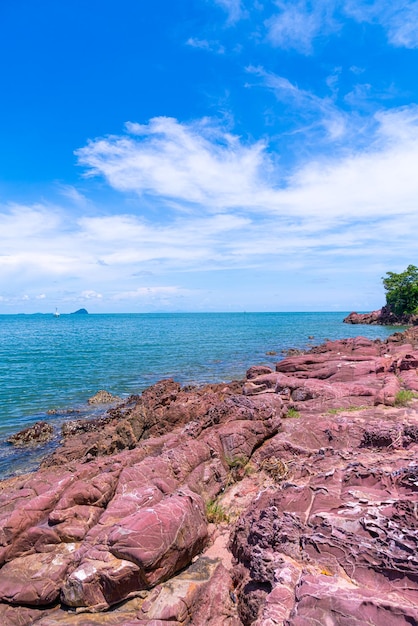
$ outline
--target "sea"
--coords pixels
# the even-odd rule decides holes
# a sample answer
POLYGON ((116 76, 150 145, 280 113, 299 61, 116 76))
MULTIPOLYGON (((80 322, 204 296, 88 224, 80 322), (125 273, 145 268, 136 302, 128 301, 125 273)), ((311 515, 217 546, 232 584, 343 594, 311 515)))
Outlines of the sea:
POLYGON ((87 419, 104 410, 87 404, 87 399, 101 389, 123 398, 140 393, 147 387, 164 378, 173 378, 181 384, 201 384, 242 379, 250 366, 258 364, 274 366, 290 348, 305 349, 329 340, 360 335, 373 339, 387 337, 400 328, 366 325, 356 326, 344 324, 343 319, 349 312, 311 313, 241 313, 67 314, 0 315, 0 479, 35 469, 42 458, 58 444, 62 422, 72 419, 87 419), (54 427, 54 441, 27 450, 14 447, 7 441, 10 435, 40 420, 49 421, 54 427))

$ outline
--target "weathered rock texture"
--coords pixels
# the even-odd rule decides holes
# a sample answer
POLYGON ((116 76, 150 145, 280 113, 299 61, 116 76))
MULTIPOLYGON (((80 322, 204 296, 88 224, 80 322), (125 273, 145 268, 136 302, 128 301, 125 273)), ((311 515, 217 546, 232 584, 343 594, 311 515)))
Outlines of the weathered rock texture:
POLYGON ((412 396, 418 389, 418 328, 381 343, 360 338, 329 343, 277 363, 276 372, 264 366, 250 368, 245 382, 184 389, 172 380, 164 380, 93 421, 67 423, 61 447, 35 473, 0 482, 0 623, 9 626, 92 626, 96 624, 116 626, 236 626, 254 624, 258 626, 361 625, 392 626, 418 624, 418 401, 412 396))
POLYGON ((53 430, 53 426, 43 421, 39 421, 32 426, 24 429, 21 431, 13 435, 8 439, 8 443, 19 447, 26 446, 36 445, 40 443, 48 441, 53 438, 54 431, 53 430))

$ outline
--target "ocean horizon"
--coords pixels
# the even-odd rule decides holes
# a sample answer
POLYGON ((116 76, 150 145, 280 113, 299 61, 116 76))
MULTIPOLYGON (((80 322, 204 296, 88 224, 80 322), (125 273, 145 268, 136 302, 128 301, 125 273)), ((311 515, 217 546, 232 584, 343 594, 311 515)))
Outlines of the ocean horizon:
POLYGON ((87 404, 88 398, 102 389, 122 398, 140 393, 147 387, 164 378, 173 378, 181 384, 197 385, 242 379, 250 366, 263 364, 273 368, 289 348, 308 349, 325 341, 361 335, 373 339, 384 339, 400 327, 344 325, 343 320, 349 312, 287 312, 183 313, 97 313, 84 315, 70 314, 25 313, 0 315, 0 460, 0 476, 17 471, 25 464, 36 463, 36 451, 20 451, 7 444, 7 438, 12 434, 40 420, 50 421, 57 430, 56 443, 63 422, 70 419, 87 418, 97 414, 98 409, 87 404))

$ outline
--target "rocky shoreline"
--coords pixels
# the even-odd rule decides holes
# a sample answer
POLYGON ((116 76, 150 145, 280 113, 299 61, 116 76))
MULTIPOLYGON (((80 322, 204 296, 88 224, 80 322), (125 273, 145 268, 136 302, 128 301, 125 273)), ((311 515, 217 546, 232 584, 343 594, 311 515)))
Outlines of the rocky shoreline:
POLYGON ((363 314, 355 312, 350 313, 343 321, 344 323, 351 324, 367 324, 376 325, 401 326, 418 325, 418 315, 407 314, 401 315, 397 315, 392 312, 388 306, 385 306, 380 309, 367 313, 363 313, 363 314))
POLYGON ((418 328, 414 327, 384 341, 359 338, 331 342, 278 362, 275 370, 262 366, 249 368, 245 381, 185 388, 169 378, 109 409, 95 420, 67 422, 60 447, 44 460, 37 472, 0 481, 0 623, 9 626, 186 626, 249 626, 331 624, 392 626, 418 624, 418 328))

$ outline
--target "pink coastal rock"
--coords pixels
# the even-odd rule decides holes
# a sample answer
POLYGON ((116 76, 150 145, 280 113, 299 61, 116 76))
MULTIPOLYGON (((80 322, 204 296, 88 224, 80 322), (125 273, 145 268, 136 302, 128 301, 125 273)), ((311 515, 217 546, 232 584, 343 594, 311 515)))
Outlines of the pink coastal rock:
POLYGON ((62 446, 42 464, 40 471, 0 482, 0 623, 9 626, 187 626, 255 626, 327 624, 395 626, 418 623, 418 491, 418 401, 412 396, 404 406, 398 406, 399 392, 418 390, 418 331, 417 327, 383 342, 360 338, 330 342, 278 362, 275 371, 263 365, 250 368, 246 381, 185 390, 172 380, 163 381, 109 411, 101 418, 68 426, 62 446))

